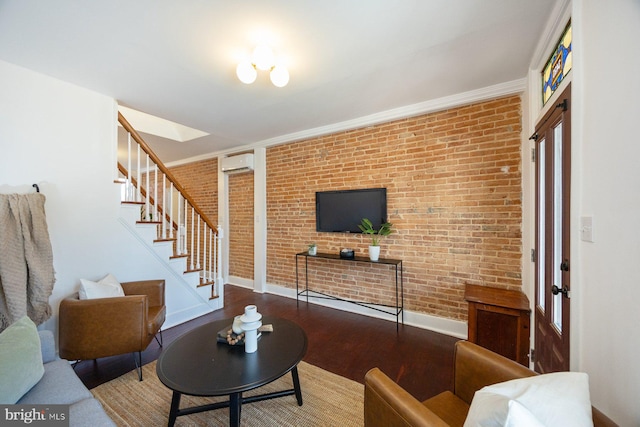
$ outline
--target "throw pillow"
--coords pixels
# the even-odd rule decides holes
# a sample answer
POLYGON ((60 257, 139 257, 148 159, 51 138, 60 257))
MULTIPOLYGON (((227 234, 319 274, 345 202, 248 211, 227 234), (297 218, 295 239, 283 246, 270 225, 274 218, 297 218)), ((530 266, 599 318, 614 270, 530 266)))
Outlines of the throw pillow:
POLYGON ((545 427, 529 410, 516 400, 511 400, 508 404, 508 414, 505 423, 505 427, 545 427))
POLYGON ((112 274, 109 274, 97 282, 84 279, 80 280, 81 284, 79 292, 79 298, 83 299, 106 298, 111 297, 124 296, 124 292, 121 285, 112 274))
POLYGON ((526 408, 539 423, 545 426, 557 426, 572 427, 593 426, 588 382, 588 377, 586 373, 570 372, 558 372, 513 380, 488 386, 483 388, 475 393, 464 427, 479 426, 505 426, 509 411, 509 401, 514 400, 526 408))
POLYGON ((14 404, 36 384, 40 381, 44 373, 44 368, 42 359, 40 339, 36 326, 29 317, 24 316, 0 333, 0 404, 14 404))

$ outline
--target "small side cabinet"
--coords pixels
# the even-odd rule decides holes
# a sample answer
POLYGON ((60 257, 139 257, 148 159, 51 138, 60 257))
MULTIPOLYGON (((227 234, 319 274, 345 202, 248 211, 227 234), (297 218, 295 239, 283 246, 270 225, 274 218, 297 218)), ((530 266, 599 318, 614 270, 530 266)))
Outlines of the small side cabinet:
POLYGON ((528 299, 525 294, 521 292, 476 285, 466 285, 465 292, 465 299, 468 303, 468 340, 493 351, 528 367, 529 363, 530 328, 530 316, 531 312, 528 299))

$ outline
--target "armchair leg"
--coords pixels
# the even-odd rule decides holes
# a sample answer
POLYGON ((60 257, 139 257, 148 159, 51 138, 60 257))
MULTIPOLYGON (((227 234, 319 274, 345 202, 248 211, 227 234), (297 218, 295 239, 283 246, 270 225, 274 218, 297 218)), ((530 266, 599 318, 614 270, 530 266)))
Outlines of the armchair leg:
POLYGON ((141 352, 139 351, 140 352, 135 352, 133 353, 134 361, 139 378, 139 382, 143 380, 142 375, 142 361, 141 352))
POLYGON ((160 329, 158 333, 154 337, 156 341, 159 345, 161 347, 163 347, 163 343, 162 330, 160 329), (160 339, 158 339, 158 334, 160 337, 160 339))

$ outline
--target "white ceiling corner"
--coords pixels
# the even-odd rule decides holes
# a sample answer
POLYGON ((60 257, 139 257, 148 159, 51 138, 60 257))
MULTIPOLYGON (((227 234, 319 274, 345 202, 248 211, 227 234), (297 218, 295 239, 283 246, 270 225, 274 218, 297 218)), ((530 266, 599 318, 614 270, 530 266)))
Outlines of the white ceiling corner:
POLYGON ((325 132, 337 131, 423 112, 465 100, 481 99, 523 82, 552 15, 570 0, 450 0, 406 1, 370 0, 366 2, 261 0, 226 1, 100 0, 80 3, 74 0, 0 0, 0 59, 109 96, 129 108, 166 120, 160 132, 156 126, 139 125, 130 113, 124 114, 165 163, 184 161, 259 145, 270 145, 325 132), (275 88, 264 74, 252 86, 241 83, 235 76, 237 61, 253 49, 258 38, 268 39, 277 54, 285 58, 292 79, 285 88, 275 88), (177 124, 203 132, 193 134, 177 124))

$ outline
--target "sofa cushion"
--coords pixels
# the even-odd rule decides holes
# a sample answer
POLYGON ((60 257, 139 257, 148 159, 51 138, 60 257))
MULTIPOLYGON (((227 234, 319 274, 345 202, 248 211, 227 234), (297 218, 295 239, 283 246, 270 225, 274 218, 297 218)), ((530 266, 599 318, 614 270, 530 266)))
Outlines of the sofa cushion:
POLYGON ((106 274, 108 275, 96 282, 84 279, 80 279, 81 285, 79 291, 79 299, 83 299, 106 298, 111 297, 124 296, 124 292, 122 286, 114 276, 110 274, 106 274))
POLYGON ((116 425, 107 415, 99 401, 93 398, 89 398, 77 402, 70 406, 69 411, 69 416, 70 426, 80 426, 103 427, 112 427, 116 425))
POLYGON ((507 418, 509 407, 509 401, 516 400, 528 410, 542 425, 571 427, 586 426, 593 426, 587 374, 575 372, 559 372, 512 380, 484 387, 475 393, 464 426, 504 426, 507 418))
POLYGON ((37 386, 33 388, 20 399, 17 403, 24 404, 71 404, 87 398, 93 398, 92 394, 84 385, 75 373, 67 360, 59 359, 44 365, 44 374, 37 386))
POLYGON ((423 402, 425 406, 438 416, 450 426, 461 427, 463 426, 470 406, 465 402, 449 391, 445 391, 423 402))
POLYGON ((40 338, 42 358, 42 362, 46 364, 47 363, 57 359, 56 348, 55 343, 55 339, 52 331, 48 330, 39 330, 38 333, 40 338))
POLYGON ((45 371, 43 366, 40 339, 36 326, 29 317, 24 316, 0 333, 0 404, 14 404, 37 383, 41 380, 45 371))

